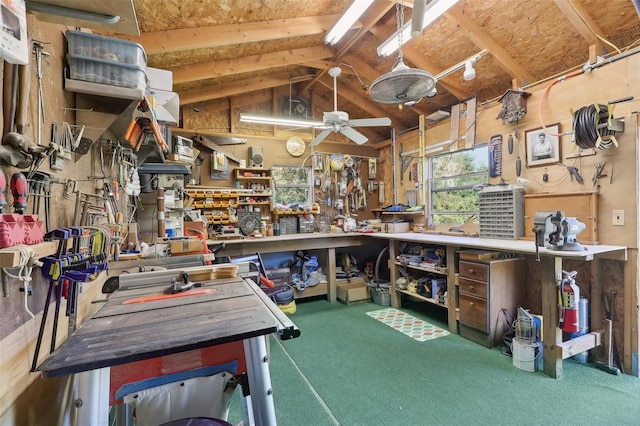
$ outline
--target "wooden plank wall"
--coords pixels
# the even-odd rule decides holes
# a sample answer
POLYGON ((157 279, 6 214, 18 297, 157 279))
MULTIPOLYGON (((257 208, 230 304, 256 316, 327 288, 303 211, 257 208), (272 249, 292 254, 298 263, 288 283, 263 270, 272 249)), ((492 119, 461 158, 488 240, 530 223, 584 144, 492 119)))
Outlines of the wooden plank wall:
MULTIPOLYGON (((24 306, 24 294, 18 291, 19 284, 17 280, 9 279, 9 296, 0 298, 0 381, 3 385, 0 394, 0 425, 59 424, 53 420, 58 418, 65 385, 65 380, 44 380, 39 378, 39 373, 29 373, 48 285, 36 267, 33 276, 33 295, 28 298, 28 307, 36 316, 30 320, 24 306)), ((43 69, 42 86, 45 112, 42 128, 42 143, 49 145, 52 123, 75 122, 74 95, 63 90, 63 75, 65 64, 66 42, 63 36, 68 27, 40 22, 27 14, 28 35, 33 39, 44 43, 44 49, 49 55, 43 69)), ((102 181, 87 178, 96 175, 99 170, 95 150, 84 156, 73 156, 72 161, 66 161, 62 171, 50 170, 48 158, 39 170, 49 173, 55 178, 77 180, 77 190, 93 194, 102 185, 102 181)), ((51 189, 51 203, 52 211, 50 217, 52 228, 71 225, 75 206, 75 197, 64 198, 64 185, 54 184, 51 189)), ((98 306, 89 304, 90 300, 98 298, 102 282, 98 280, 83 286, 79 315, 82 319, 98 306)), ((29 99, 29 125, 25 133, 35 141, 37 117, 37 87, 35 73, 32 69, 29 99)), ((67 322, 64 316, 65 302, 63 301, 57 341, 61 342, 66 336, 67 322)), ((52 312, 51 311, 40 359, 44 359, 48 353, 48 346, 50 341, 52 312)), ((8 177, 14 172, 22 171, 2 166, 8 177)), ((12 196, 8 194, 6 212, 11 212, 12 196)), ((44 202, 40 208, 40 215, 44 215, 44 202)), ((31 200, 27 212, 31 214, 32 206, 31 200)))

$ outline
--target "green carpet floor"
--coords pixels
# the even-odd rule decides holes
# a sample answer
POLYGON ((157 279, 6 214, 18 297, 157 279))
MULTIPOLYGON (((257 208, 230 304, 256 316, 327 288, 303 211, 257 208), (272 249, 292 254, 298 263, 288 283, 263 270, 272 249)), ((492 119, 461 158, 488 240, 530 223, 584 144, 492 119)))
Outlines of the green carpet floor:
MULTIPOLYGON (((290 317, 303 333, 299 338, 286 341, 271 340, 271 375, 278 422, 279 426, 318 425, 490 425, 640 425, 640 379, 627 375, 616 376, 605 373, 591 365, 564 360, 564 378, 555 381, 541 372, 532 373, 519 370, 512 365, 512 359, 501 354, 498 348, 490 350, 453 334, 424 342, 418 342, 368 316, 366 312, 381 308, 372 303, 347 306, 338 303, 330 304, 323 299, 297 303, 297 312, 290 317)), ((445 310, 415 302, 402 308, 405 312, 446 329, 445 310)), ((235 401, 228 421, 239 424, 237 405, 235 401)))

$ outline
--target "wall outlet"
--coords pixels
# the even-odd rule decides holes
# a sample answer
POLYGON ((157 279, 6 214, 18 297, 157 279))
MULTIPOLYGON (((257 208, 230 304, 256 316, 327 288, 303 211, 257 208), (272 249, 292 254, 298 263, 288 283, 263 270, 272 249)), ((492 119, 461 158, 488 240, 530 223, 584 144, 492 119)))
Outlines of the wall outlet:
POLYGON ((612 225, 615 226, 624 226, 624 210, 613 210, 612 213, 612 225))

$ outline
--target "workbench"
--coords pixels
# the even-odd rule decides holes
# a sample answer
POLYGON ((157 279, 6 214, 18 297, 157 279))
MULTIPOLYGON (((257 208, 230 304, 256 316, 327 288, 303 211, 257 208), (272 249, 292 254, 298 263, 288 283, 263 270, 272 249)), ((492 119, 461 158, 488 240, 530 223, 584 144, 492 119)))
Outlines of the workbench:
MULTIPOLYGON (((562 279, 562 265, 564 259, 592 262, 592 300, 600 300, 601 294, 600 260, 605 259, 627 262, 627 248, 623 246, 599 245, 585 245, 585 251, 567 251, 553 250, 540 247, 538 252, 541 269, 542 314, 545 325, 556 325, 544 327, 542 336, 544 369, 544 373, 554 378, 562 378, 562 360, 602 344, 600 340, 601 333, 594 332, 563 342, 561 329, 557 327, 558 321, 558 297, 556 283, 562 279)), ((419 233, 373 233, 370 237, 385 239, 390 242, 390 258, 394 260, 397 254, 393 241, 416 242, 446 247, 446 253, 449 282, 453 283, 456 270, 455 262, 449 260, 455 258, 455 253, 463 248, 476 249, 537 256, 535 242, 531 241, 461 237, 419 233)), ((591 303, 591 324, 599 324, 602 317, 599 303, 591 303)), ((456 305, 453 292, 449 291, 449 325, 456 322, 451 320, 456 305)))
MULTIPOLYGON (((195 358, 201 363, 205 356, 214 359, 216 363, 238 361, 238 370, 230 373, 247 373, 254 419, 258 424, 275 425, 275 415, 264 335, 279 332, 282 339, 298 337, 299 331, 253 281, 237 277, 203 280, 201 286, 177 294, 181 296, 141 302, 140 298, 152 296, 168 296, 167 289, 175 278, 185 271, 194 274, 228 265, 211 266, 132 274, 120 280, 120 287, 108 299, 105 304, 38 367, 44 377, 53 377, 84 372, 94 372, 95 381, 100 382, 100 370, 111 369, 110 403, 122 398, 113 397, 119 385, 114 386, 114 382, 123 382, 122 376, 132 381, 146 379, 149 375, 140 363, 149 360, 174 356, 172 363, 173 370, 184 368, 174 355, 192 351, 198 351, 191 359, 190 369, 204 366, 192 364, 195 358), (239 353, 244 355, 244 359, 236 359, 239 353), (202 294, 187 294, 196 291, 202 294)), ((85 417, 86 422, 77 424, 99 424, 89 417, 85 417)), ((99 412, 98 407, 91 407, 88 412, 99 412)), ((87 395, 87 402, 96 399, 91 395, 87 395)), ((168 373, 166 365, 158 370, 168 373)), ((95 392, 106 392, 102 389, 95 392)))
POLYGON ((212 249, 222 243, 226 244, 225 248, 219 252, 218 257, 231 256, 229 257, 254 255, 257 251, 262 254, 267 253, 294 252, 301 250, 319 250, 326 251, 327 264, 324 265, 327 278, 327 299, 331 304, 337 301, 336 278, 336 249, 362 246, 373 243, 368 234, 362 233, 341 233, 311 233, 289 234, 271 237, 248 238, 233 240, 208 240, 207 245, 212 249))

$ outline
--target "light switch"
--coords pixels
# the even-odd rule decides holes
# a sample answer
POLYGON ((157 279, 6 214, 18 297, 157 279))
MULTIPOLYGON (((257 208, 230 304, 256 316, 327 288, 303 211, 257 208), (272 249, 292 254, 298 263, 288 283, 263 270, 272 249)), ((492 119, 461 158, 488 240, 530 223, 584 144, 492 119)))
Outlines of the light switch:
POLYGON ((624 210, 613 210, 612 213, 612 225, 615 226, 624 226, 624 210))

